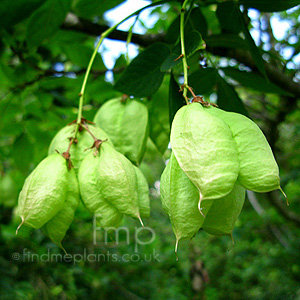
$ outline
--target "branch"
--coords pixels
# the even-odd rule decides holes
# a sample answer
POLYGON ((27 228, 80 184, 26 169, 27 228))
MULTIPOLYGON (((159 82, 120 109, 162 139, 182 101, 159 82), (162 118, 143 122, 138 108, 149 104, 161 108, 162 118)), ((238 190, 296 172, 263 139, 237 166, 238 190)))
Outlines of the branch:
MULTIPOLYGON (((84 33, 88 35, 97 36, 101 35, 105 31, 110 28, 109 26, 97 24, 79 17, 71 13, 69 13, 63 25, 62 24, 62 29, 76 31, 84 33)), ((146 47, 156 42, 164 41, 165 34, 154 34, 144 35, 133 33, 131 40, 132 43, 137 44, 143 47, 146 47)), ((128 36, 128 32, 119 30, 115 30, 110 34, 109 39, 124 41, 126 41, 128 36)))
MULTIPOLYGON (((292 94, 296 98, 291 98, 296 103, 296 99, 300 97, 300 85, 293 80, 271 64, 265 63, 266 72, 270 81, 274 84, 286 91, 292 94)), ((244 50, 238 49, 229 49, 224 51, 224 48, 207 48, 208 51, 216 55, 220 56, 233 58, 247 66, 251 68, 252 70, 257 71, 255 64, 249 52, 244 50)))
MULTIPOLYGON (((103 32, 109 28, 108 26, 96 24, 84 19, 80 18, 73 14, 69 14, 65 22, 62 26, 62 29, 82 32, 89 35, 98 36, 103 32)), ((290 93, 296 98, 300 98, 300 85, 295 82, 289 77, 275 67, 267 63, 266 62, 265 67, 269 80, 277 86, 290 93)), ((229 57, 233 58, 249 67, 253 70, 257 70, 255 63, 248 51, 237 49, 227 49, 215 47, 208 47, 207 50, 213 54, 224 57, 229 57)), ((157 42, 165 42, 165 34, 148 34, 144 35, 133 33, 131 41, 133 43, 145 47, 157 42)), ((123 41, 127 40, 128 33, 120 30, 115 30, 108 38, 111 39, 123 41)), ((296 102, 296 99, 292 100, 296 102)))
MULTIPOLYGON (((87 69, 83 69, 78 71, 56 71, 52 69, 45 70, 39 69, 38 69, 41 73, 34 79, 33 80, 24 82, 10 89, 0 97, 0 101, 4 99, 11 93, 17 92, 31 86, 37 82, 38 82, 48 77, 57 78, 57 75, 61 75, 65 76, 74 75, 74 74, 77 76, 85 73, 87 69)), ((107 71, 110 71, 114 73, 119 73, 123 71, 125 67, 122 67, 118 68, 101 70, 97 70, 91 71, 91 75, 92 74, 96 77, 98 76, 105 75, 107 71)))

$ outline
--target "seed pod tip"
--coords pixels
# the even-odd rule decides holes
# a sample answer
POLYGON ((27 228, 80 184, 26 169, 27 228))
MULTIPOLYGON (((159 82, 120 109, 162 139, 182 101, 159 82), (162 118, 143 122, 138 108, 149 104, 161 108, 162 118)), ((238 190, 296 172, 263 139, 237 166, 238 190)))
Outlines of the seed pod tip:
POLYGON ((140 222, 142 227, 144 227, 144 225, 142 220, 139 214, 138 217, 138 218, 140 222))
POLYGON ((201 192, 199 192, 200 195, 198 205, 198 209, 201 215, 205 218, 205 216, 202 211, 203 210, 201 206, 201 203, 203 199, 203 194, 202 196, 201 192))
POLYGON ((280 185, 279 188, 279 189, 285 198, 286 200, 286 205, 289 206, 288 198, 287 197, 285 193, 281 187, 280 185))
POLYGON ((20 228, 23 224, 24 224, 25 220, 23 216, 21 216, 21 220, 22 220, 18 227, 17 227, 16 231, 16 235, 17 235, 20 228))
POLYGON ((179 242, 178 238, 176 238, 175 249, 176 261, 178 261, 179 260, 178 255, 178 242, 179 242))

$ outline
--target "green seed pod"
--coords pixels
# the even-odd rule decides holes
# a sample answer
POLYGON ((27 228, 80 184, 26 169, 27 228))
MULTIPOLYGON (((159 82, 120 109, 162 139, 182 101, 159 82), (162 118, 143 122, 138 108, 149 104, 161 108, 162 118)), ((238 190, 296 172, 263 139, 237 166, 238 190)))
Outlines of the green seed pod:
POLYGON ((200 103, 193 103, 180 108, 176 114, 172 124, 171 135, 171 145, 175 156, 180 166, 195 186, 198 188, 200 195, 199 205, 202 200, 217 199, 225 196, 232 190, 237 178, 239 170, 238 156, 235 142, 234 142, 231 131, 227 124, 219 118, 213 116, 204 109, 200 103))
POLYGON ((227 123, 231 130, 235 141, 237 145, 240 168, 238 179, 239 183, 248 190, 252 190, 256 192, 268 192, 276 189, 280 189, 280 185, 279 170, 271 149, 264 135, 258 126, 251 120, 243 115, 236 113, 224 111, 214 107, 210 107, 205 110, 213 115, 222 119, 227 123))
POLYGON ((59 153, 54 153, 43 160, 26 179, 23 187, 19 195, 17 211, 22 220, 22 222, 19 227, 24 223, 29 226, 35 228, 40 228, 57 214, 62 208, 65 202, 68 188, 68 170, 66 161, 59 153))
POLYGON ((48 222, 44 226, 48 235, 53 242, 63 249, 61 243, 74 218, 75 211, 79 205, 80 199, 78 184, 74 169, 68 170, 68 190, 65 202, 61 210, 48 222))
POLYGON ((170 211, 170 175, 171 167, 170 160, 169 160, 161 176, 160 183, 160 191, 162 206, 167 215, 170 217, 171 212, 170 211))
POLYGON ((213 201, 204 201, 202 208, 203 214, 200 213, 198 209, 199 193, 197 189, 180 167, 173 152, 170 159, 170 160, 163 173, 161 179, 160 189, 163 206, 171 221, 174 233, 176 237, 176 246, 175 251, 177 251, 177 246, 179 241, 185 239, 192 239, 202 226, 204 220, 204 216, 208 213, 213 201))
MULTIPOLYGON (((76 173, 77 173, 82 160, 90 151, 86 151, 86 149, 91 148, 94 142, 92 137, 84 128, 82 131, 78 131, 77 136, 78 143, 73 143, 70 149, 70 157, 76 173)), ((49 147, 48 154, 55 153, 57 149, 61 153, 65 152, 68 147, 70 142, 70 138, 74 137, 75 130, 77 125, 75 123, 70 125, 66 126, 59 131, 55 136, 52 141, 49 147)), ((107 134, 100 128, 96 126, 89 124, 88 127, 92 134, 98 139, 104 140, 108 139, 107 134)), ((106 142, 112 145, 112 142, 109 140, 106 142)))
POLYGON ((150 215, 150 206, 149 191, 149 187, 146 179, 142 172, 138 167, 134 166, 135 171, 136 175, 137 185, 138 201, 140 216, 143 217, 148 218, 150 215))
POLYGON ((148 108, 140 101, 129 98, 125 100, 121 98, 117 98, 108 101, 101 106, 95 116, 94 121, 99 127, 103 128, 111 139, 116 150, 123 154, 134 163, 138 165, 141 161, 144 154, 149 133, 148 122, 148 108))
POLYGON ((237 184, 235 184, 234 188, 229 194, 222 198, 214 200, 210 209, 207 215, 203 224, 203 228, 207 233, 218 236, 223 235, 232 236, 232 232, 234 228, 235 223, 242 209, 244 203, 245 197, 245 188, 244 188, 237 184))
POLYGON ((123 219, 123 214, 118 211, 113 205, 108 202, 106 198, 102 194, 99 185, 98 170, 97 170, 99 163, 99 157, 94 157, 90 152, 82 162, 78 175, 79 184, 82 201, 88 210, 95 215, 97 223, 99 223, 101 227, 118 227, 123 219))
POLYGON ((99 153, 95 156, 91 153, 84 159, 79 171, 79 181, 80 189, 83 201, 85 204, 94 194, 97 191, 105 201, 117 209, 120 213, 140 219, 138 203, 138 197, 136 189, 137 184, 135 171, 133 166, 129 160, 107 143, 103 143, 99 149, 99 153), (88 189, 90 185, 95 185, 95 192, 91 193, 88 189))

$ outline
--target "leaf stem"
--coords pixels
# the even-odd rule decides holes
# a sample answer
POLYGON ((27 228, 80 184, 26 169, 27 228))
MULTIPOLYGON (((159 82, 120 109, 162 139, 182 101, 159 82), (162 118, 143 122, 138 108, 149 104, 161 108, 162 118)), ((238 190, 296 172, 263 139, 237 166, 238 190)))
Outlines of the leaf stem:
POLYGON ((185 26, 184 17, 186 9, 187 3, 190 0, 185 0, 182 6, 180 16, 180 31, 181 47, 181 51, 183 66, 184 77, 183 92, 183 97, 184 97, 187 104, 189 104, 189 99, 187 98, 188 86, 188 70, 187 59, 185 50, 184 33, 184 24, 185 26))
POLYGON ((131 41, 133 32, 133 29, 137 22, 139 18, 139 14, 138 13, 134 21, 134 22, 130 28, 128 32, 128 36, 126 42, 126 61, 128 65, 130 63, 129 54, 129 45, 131 41))

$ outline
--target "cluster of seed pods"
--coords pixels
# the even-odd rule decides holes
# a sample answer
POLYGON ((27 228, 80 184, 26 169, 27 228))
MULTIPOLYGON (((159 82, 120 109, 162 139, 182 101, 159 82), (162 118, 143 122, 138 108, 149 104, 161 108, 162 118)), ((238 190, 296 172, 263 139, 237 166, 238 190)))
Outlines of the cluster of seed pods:
POLYGON ((26 180, 19 196, 17 213, 23 221, 18 228, 23 224, 35 228, 42 228, 52 241, 63 248, 61 243, 73 220, 75 212, 81 200, 88 210, 96 215, 98 223, 103 227, 116 227, 120 225, 124 215, 139 219, 142 225, 142 217, 148 218, 150 214, 150 205, 148 184, 142 172, 137 166, 141 160, 145 150, 145 144, 148 137, 148 112, 146 106, 138 100, 118 98, 106 102, 98 111, 95 118, 95 124, 88 124, 85 120, 78 126, 75 122, 61 129, 53 139, 49 147, 48 155, 32 172, 26 180), (139 122, 139 126, 132 126, 132 114, 139 122))
POLYGON ((176 238, 176 249, 180 239, 191 239, 201 228, 212 235, 227 235, 232 236, 232 232, 245 200, 245 190, 251 190, 257 192, 268 192, 280 188, 279 170, 271 149, 264 135, 257 125, 250 119, 238 113, 227 112, 213 106, 204 106, 200 103, 194 102, 179 109, 174 118, 171 130, 171 139, 172 155, 161 177, 161 195, 163 206, 171 221, 176 238))

